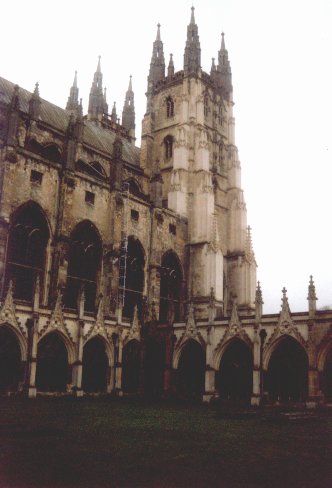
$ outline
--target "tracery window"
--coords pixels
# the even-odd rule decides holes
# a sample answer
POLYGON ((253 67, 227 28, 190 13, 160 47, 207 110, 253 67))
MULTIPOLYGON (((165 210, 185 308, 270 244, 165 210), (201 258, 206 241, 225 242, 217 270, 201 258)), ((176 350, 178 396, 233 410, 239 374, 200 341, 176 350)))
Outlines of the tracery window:
POLYGON ((12 279, 14 288, 14 297, 20 299, 29 301, 32 300, 34 287, 37 276, 39 276, 42 285, 45 271, 46 253, 47 245, 50 237, 48 225, 42 210, 35 202, 29 202, 18 209, 13 215, 9 233, 7 257, 6 282, 7 286, 12 279))
POLYGON ((123 293, 123 301, 124 305, 123 310, 123 315, 128 318, 132 318, 135 306, 136 304, 140 313, 141 311, 144 283, 144 270, 145 260, 143 248, 139 240, 132 237, 128 237, 127 246, 122 245, 122 254, 120 258, 119 283, 120 293, 123 293))
POLYGON ((167 118, 173 117, 174 115, 174 103, 173 99, 169 96, 166 100, 166 112, 167 118))
POLYGON ((72 233, 68 257, 68 271, 64 302, 67 307, 76 309, 79 294, 81 289, 84 288, 85 304, 85 310, 92 312, 95 308, 98 274, 100 270, 102 253, 102 244, 97 230, 91 222, 84 221, 77 225, 72 233))
POLYGON ((173 154, 173 137, 169 135, 167 136, 166 136, 164 140, 165 150, 165 158, 168 159, 172 158, 173 154))
POLYGON ((160 322, 172 322, 180 319, 180 309, 182 278, 183 280, 180 263, 177 255, 173 251, 169 251, 162 256, 161 271, 160 294, 160 322))

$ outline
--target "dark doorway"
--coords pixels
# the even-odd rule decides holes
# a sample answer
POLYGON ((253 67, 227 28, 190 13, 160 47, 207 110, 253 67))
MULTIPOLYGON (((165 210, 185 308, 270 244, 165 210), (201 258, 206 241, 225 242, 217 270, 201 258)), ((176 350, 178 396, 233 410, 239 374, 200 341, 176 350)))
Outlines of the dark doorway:
POLYGON ((139 342, 135 340, 131 340, 124 346, 122 356, 122 388, 124 393, 131 394, 138 394, 140 385, 141 358, 141 346, 139 342))
POLYGON ((14 332, 10 330, 10 328, 6 326, 1 326, 0 329, 0 393, 13 392, 17 391, 19 383, 21 379, 21 353, 17 337, 16 337, 14 332))
POLYGON ((109 363, 104 343, 102 339, 98 337, 89 340, 85 345, 83 351, 82 387, 85 392, 106 392, 107 390, 109 363))
POLYGON ((200 344, 193 340, 189 340, 182 350, 177 371, 178 387, 178 393, 180 397, 191 399, 201 399, 205 389, 205 353, 200 344))
POLYGON ((249 402, 252 392, 253 362, 252 353, 249 346, 243 341, 239 339, 234 339, 228 346, 221 359, 219 370, 216 375, 216 386, 221 399, 237 403, 244 404, 249 402))
POLYGON ((37 390, 45 392, 62 392, 66 391, 67 383, 71 383, 71 378, 69 378, 68 357, 66 347, 63 341, 58 334, 53 332, 42 338, 38 345, 37 360, 36 382, 37 390))
POLYGON ((324 369, 321 375, 321 389, 324 395, 325 399, 326 402, 331 403, 332 401, 332 348, 331 346, 327 354, 324 366, 324 369))
POLYGON ((307 398, 308 382, 308 358, 306 353, 302 346, 295 340, 288 336, 282 339, 272 354, 268 367, 266 382, 269 398, 273 401, 290 402, 299 401, 303 401, 307 398))
POLYGON ((144 393, 151 397, 157 398, 162 396, 163 392, 164 375, 165 365, 165 342, 160 338, 149 337, 145 340, 144 355, 144 393))

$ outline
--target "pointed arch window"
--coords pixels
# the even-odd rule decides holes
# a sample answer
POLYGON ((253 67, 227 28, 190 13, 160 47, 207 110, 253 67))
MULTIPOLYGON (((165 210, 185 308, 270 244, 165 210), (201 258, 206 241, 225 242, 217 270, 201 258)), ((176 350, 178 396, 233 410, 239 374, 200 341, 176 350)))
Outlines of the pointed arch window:
POLYGON ((182 285, 182 272, 178 256, 173 251, 169 251, 162 257, 161 270, 160 295, 160 322, 172 322, 180 320, 181 289, 182 285))
POLYGON ((17 211, 12 218, 9 234, 7 257, 6 280, 7 287, 11 279, 14 285, 14 297, 22 300, 31 301, 32 299, 34 287, 37 276, 41 279, 41 286, 43 283, 45 269, 47 245, 50 237, 48 225, 45 217, 39 206, 33 202, 21 206, 17 211))
POLYGON ((95 227, 91 222, 86 221, 77 225, 72 234, 71 239, 68 258, 68 271, 64 303, 69 308, 76 309, 79 294, 81 289, 84 288, 85 302, 85 311, 92 312, 95 308, 95 304, 97 288, 97 283, 98 275, 100 270, 102 253, 102 244, 98 233, 95 227))
POLYGON ((169 159, 172 158, 173 154, 173 137, 169 135, 167 136, 166 136, 164 140, 165 152, 165 159, 169 159))
POLYGON ((172 98, 172 97, 168 96, 166 100, 166 112, 167 118, 173 117, 174 115, 174 102, 172 98))
POLYGON ((127 243, 123 242, 120 260, 119 284, 120 292, 123 296, 123 315, 128 318, 132 318, 135 305, 137 305, 139 312, 141 312, 144 283, 144 270, 145 262, 144 251, 140 241, 132 237, 129 237, 127 243))
POLYGON ((43 157, 53 162, 61 162, 61 152, 57 145, 53 144, 48 144, 50 145, 46 145, 43 149, 43 157))
POLYGON ((78 160, 76 163, 76 170, 87 174, 91 176, 100 180, 105 180, 107 176, 105 171, 101 164, 97 161, 95 161, 88 163, 82 160, 78 160))

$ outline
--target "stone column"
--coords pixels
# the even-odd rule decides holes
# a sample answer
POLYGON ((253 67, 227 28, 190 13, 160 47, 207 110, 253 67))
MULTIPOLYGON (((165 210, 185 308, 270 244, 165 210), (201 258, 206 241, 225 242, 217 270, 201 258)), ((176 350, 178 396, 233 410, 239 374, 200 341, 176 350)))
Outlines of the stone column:
POLYGON ((34 313, 32 319, 27 319, 28 339, 28 362, 26 382, 26 386, 27 394, 29 398, 35 398, 37 391, 35 382, 36 378, 37 358, 38 327, 39 325, 39 313, 34 313))
POLYGON ((7 243, 9 232, 8 230, 9 226, 7 222, 2 218, 0 218, 0 296, 4 296, 5 274, 6 257, 7 247, 7 243))
POLYGON ((208 326, 207 335, 206 357, 205 376, 205 391, 203 397, 203 402, 210 402, 215 396, 215 371, 212 365, 213 363, 213 339, 214 329, 212 326, 208 326))
POLYGON ((259 406, 261 400, 260 381, 260 363, 261 365, 260 356, 260 342, 258 334, 258 328, 255 324, 254 334, 253 349, 253 387, 251 399, 251 406, 259 406))
POLYGON ((82 379, 83 365, 82 361, 83 357, 84 337, 83 333, 84 329, 84 322, 81 318, 78 323, 78 334, 76 348, 76 359, 73 365, 73 382, 74 386, 75 396, 79 397, 83 397, 82 383, 82 379))
POLYGON ((122 383, 122 359, 123 345, 123 341, 120 333, 118 337, 117 359, 116 363, 115 364, 115 377, 116 379, 115 383, 116 393, 117 396, 123 396, 122 383))

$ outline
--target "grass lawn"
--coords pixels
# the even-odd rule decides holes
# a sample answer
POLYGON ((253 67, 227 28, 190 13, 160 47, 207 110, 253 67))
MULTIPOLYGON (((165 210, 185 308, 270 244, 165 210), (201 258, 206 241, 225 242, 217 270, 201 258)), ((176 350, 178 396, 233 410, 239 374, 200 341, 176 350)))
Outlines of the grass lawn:
POLYGON ((16 398, 2 398, 0 402, 0 488, 117 487, 162 487, 287 488, 332 488, 332 416, 323 416, 316 420, 294 423, 287 421, 276 422, 261 416, 234 419, 221 416, 217 407, 200 405, 194 406, 167 404, 152 404, 106 399, 39 398, 35 400, 16 398))

